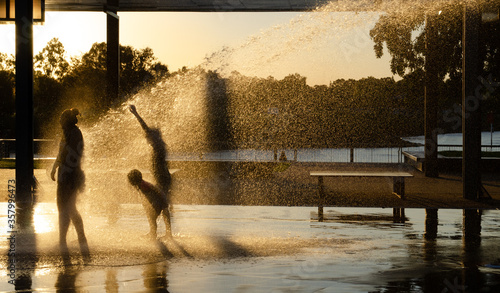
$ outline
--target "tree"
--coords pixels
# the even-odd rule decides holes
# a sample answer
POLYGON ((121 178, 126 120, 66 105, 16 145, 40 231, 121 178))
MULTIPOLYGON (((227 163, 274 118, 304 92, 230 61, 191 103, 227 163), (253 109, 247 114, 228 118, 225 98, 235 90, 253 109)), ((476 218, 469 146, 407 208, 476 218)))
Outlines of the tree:
POLYGON ((15 114, 14 84, 14 75, 12 71, 0 70, 0 138, 13 138, 14 136, 15 120, 14 122, 15 114))
MULTIPOLYGON (((405 78, 410 75, 420 74, 422 79, 425 72, 426 41, 437 45, 432 53, 439 57, 435 68, 439 83, 439 105, 441 109, 452 109, 461 104, 462 54, 463 6, 462 1, 452 1, 448 2, 442 2, 429 6, 390 12, 381 16, 374 28, 369 32, 374 44, 374 50, 377 57, 382 57, 385 44, 391 57, 391 71, 405 78), (431 18, 436 30, 433 39, 426 39, 427 24, 431 18)), ((500 42, 498 36, 500 29, 500 21, 482 23, 480 38, 481 49, 479 53, 483 64, 481 76, 497 82, 500 78, 500 42)), ((484 106, 497 105, 500 98, 500 90, 496 90, 489 98, 484 101, 484 106)), ((415 80, 415 76, 410 79, 415 80)))
POLYGON ((14 90, 15 84, 14 57, 8 55, 4 53, 0 53, 0 138, 10 138, 14 137, 15 119, 15 107, 14 90))
MULTIPOLYGON (((63 44, 55 37, 34 57, 34 113, 35 137, 42 137, 46 134, 51 135, 52 127, 56 122, 62 109, 76 107, 84 111, 89 121, 96 119, 110 108, 119 105, 128 96, 136 93, 141 87, 150 85, 170 75, 168 67, 160 62, 156 62, 153 52, 150 48, 138 50, 128 46, 120 46, 122 90, 118 100, 112 100, 106 96, 106 43, 94 43, 88 52, 79 57, 72 57, 68 62, 63 44)), ((9 137, 14 135, 15 101, 15 57, 0 52, 0 137, 9 137)))
POLYGON ((47 44, 38 54, 34 56, 34 67, 35 71, 34 80, 34 133, 35 137, 43 137, 46 131, 51 130, 50 126, 62 110, 58 107, 62 98, 62 91, 63 87, 62 80, 68 73, 70 64, 67 59, 65 50, 63 45, 57 38, 53 38, 47 44))
POLYGON ((160 63, 154 63, 155 59, 152 49, 148 48, 137 50, 129 46, 122 46, 120 50, 121 76, 121 90, 127 94, 135 94, 138 88, 143 86, 151 81, 155 76, 151 73, 154 72, 162 76, 168 71, 168 68, 160 63))
POLYGON ((156 62, 150 69, 149 72, 152 77, 152 78, 149 82, 150 84, 156 81, 158 81, 165 78, 170 76, 170 73, 168 67, 160 62, 156 62))
POLYGON ((384 45, 385 44, 389 53, 392 57, 390 66, 393 73, 403 77, 407 74, 423 69, 425 64, 426 36, 427 28, 426 23, 428 18, 432 16, 436 23, 437 33, 437 38, 431 41, 438 43, 438 55, 440 56, 439 73, 440 78, 443 79, 447 76, 454 78, 459 76, 461 72, 461 41, 462 19, 461 15, 463 8, 461 2, 449 2, 437 7, 428 8, 424 7, 393 12, 381 16, 379 20, 370 32, 370 36, 374 42, 374 48, 377 58, 382 57, 384 45))
POLYGON ((80 109, 85 109, 91 113, 91 118, 97 118, 100 114, 105 112, 109 107, 109 102, 106 98, 106 43, 94 43, 88 52, 84 54, 79 58, 73 56, 69 72, 62 81, 64 86, 60 107, 62 108, 77 107, 80 109))
POLYGON ((4 53, 0 53, 0 71, 5 71, 13 73, 15 69, 15 57, 12 55, 10 55, 10 56, 4 53))
POLYGON ((118 100, 112 100, 106 94, 106 62, 107 50, 106 43, 94 43, 89 51, 80 58, 73 58, 70 71, 64 80, 66 91, 66 96, 71 97, 67 102, 73 102, 77 101, 81 108, 92 109, 93 114, 98 115, 105 112, 110 108, 121 104, 126 97, 136 93, 140 88, 160 79, 168 76, 168 67, 158 62, 155 63, 155 59, 153 52, 149 47, 141 50, 135 49, 130 46, 120 46, 120 67, 121 65, 120 79, 121 91, 118 100))
POLYGON ((34 115, 34 134, 36 138, 44 137, 46 132, 52 130, 51 127, 54 121, 57 121, 62 110, 60 106, 62 98, 63 84, 58 80, 45 75, 35 76, 34 89, 34 107, 33 111, 34 115))
POLYGON ((45 48, 34 57, 34 67, 36 75, 43 75, 57 80, 60 79, 66 75, 69 69, 69 63, 66 58, 65 54, 65 50, 63 45, 57 38, 53 38, 53 39, 49 41, 45 48))
POLYGON ((79 60, 75 58, 73 59, 74 63, 75 63, 73 67, 79 68, 80 67, 91 69, 100 70, 106 70, 106 62, 107 50, 106 43, 102 42, 103 43, 94 43, 89 51, 82 56, 79 60))

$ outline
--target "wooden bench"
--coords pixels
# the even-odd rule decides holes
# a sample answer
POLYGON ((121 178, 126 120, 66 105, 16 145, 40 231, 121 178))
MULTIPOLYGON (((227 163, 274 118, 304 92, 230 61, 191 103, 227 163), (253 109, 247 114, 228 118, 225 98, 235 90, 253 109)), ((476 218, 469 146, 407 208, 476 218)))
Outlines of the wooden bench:
POLYGON ((404 157, 404 163, 408 164, 408 165, 412 166, 418 170, 423 171, 424 157, 424 156, 423 152, 414 152, 410 153, 403 150, 402 154, 404 157))
POLYGON ((323 208, 325 199, 324 184, 324 177, 358 177, 363 178, 370 177, 374 177, 393 178, 393 193, 399 197, 404 200, 405 192, 405 178, 409 177, 413 177, 413 175, 407 172, 395 171, 311 171, 310 176, 318 178, 318 194, 319 198, 318 211, 318 217, 321 222, 323 219, 323 208))

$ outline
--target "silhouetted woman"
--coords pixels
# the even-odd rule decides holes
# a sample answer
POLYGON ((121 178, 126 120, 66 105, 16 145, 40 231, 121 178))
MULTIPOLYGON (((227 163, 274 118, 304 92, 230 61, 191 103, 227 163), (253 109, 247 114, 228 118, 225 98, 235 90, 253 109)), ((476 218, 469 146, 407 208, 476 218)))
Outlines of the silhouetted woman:
POLYGON ((90 256, 87 241, 84 231, 83 221, 76 207, 77 198, 77 194, 84 189, 85 177, 81 164, 84 146, 83 136, 80 130, 76 124, 78 121, 77 116, 80 112, 76 109, 67 109, 61 114, 60 121, 63 131, 63 135, 59 147, 59 152, 52 169, 51 176, 52 180, 56 181, 55 174, 57 168, 57 203, 59 215, 59 238, 61 254, 64 262, 69 262, 69 253, 67 245, 66 238, 70 222, 72 222, 76 230, 82 255, 87 260, 90 256))

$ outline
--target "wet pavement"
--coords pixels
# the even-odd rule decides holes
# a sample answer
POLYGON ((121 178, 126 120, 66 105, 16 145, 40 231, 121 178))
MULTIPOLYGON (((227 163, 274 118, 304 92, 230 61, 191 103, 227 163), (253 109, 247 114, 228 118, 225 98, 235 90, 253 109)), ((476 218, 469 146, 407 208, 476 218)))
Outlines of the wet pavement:
MULTIPOLYGON (((71 266, 63 266, 58 255, 55 205, 50 203, 40 203, 34 211, 34 237, 25 237, 29 244, 27 252, 16 254, 14 275, 10 275, 9 260, 6 255, 10 247, 8 239, 12 235, 2 230, 0 290, 4 292, 49 292, 53 291, 68 292, 497 292, 500 288, 499 250, 499 212, 494 210, 422 209, 404 209, 404 217, 395 217, 393 209, 325 207, 325 222, 318 222, 315 207, 287 207, 176 205, 173 214, 174 240, 160 239, 152 242, 143 236, 148 227, 140 205, 121 205, 118 219, 111 221, 108 215, 83 208, 87 235, 92 254, 91 262, 86 263, 80 258, 75 232, 69 234, 69 244, 73 257, 71 266), (15 286, 8 281, 16 281, 15 286)), ((0 221, 5 222, 7 206, 2 203, 0 221)), ((27 247, 17 241, 14 246, 18 253, 27 247)))
MULTIPOLYGON (((102 192, 92 188, 81 196, 80 206, 92 255, 91 261, 84 261, 80 255, 75 230, 70 226, 69 244, 72 265, 64 265, 59 255, 57 225, 57 210, 54 203, 55 185, 46 175, 46 170, 38 169, 34 171, 40 183, 39 200, 33 211, 33 227, 30 233, 9 232, 9 207, 7 202, 0 203, 0 292, 314 292, 500 292, 499 214, 500 180, 498 174, 484 174, 483 184, 493 198, 479 201, 464 200, 461 195, 462 186, 460 175, 443 173, 437 178, 427 178, 414 169, 398 164, 287 163, 276 164, 262 176, 242 176, 226 177, 227 173, 214 172, 202 176, 175 172, 173 226, 174 238, 152 241, 144 236, 149 227, 141 205, 130 200, 134 195, 130 189, 119 190, 119 181, 110 180, 103 188, 116 193, 102 192), (339 178, 324 180, 327 197, 323 222, 318 221, 317 194, 317 179, 308 175, 311 170, 333 170, 406 170, 415 176, 406 180, 406 201, 392 195, 392 181, 376 179, 364 180, 339 178), (236 205, 219 205, 223 197, 236 205), (13 248, 16 257, 7 257, 13 248)), ((14 170, 0 169, 0 177, 6 191, 8 179, 13 178, 14 170)))

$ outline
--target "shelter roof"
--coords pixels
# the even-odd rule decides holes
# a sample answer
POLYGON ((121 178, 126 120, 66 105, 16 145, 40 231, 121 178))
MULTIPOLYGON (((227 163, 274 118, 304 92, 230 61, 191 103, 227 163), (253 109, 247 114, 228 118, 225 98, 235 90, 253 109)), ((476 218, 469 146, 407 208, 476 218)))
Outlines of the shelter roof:
POLYGON ((104 11, 108 10, 115 11, 143 12, 148 11, 174 11, 197 12, 209 12, 254 11, 258 12, 273 11, 308 11, 329 2, 328 0, 119 0, 119 4, 114 6, 107 6, 107 0, 45 0, 45 5, 46 11, 104 11))

